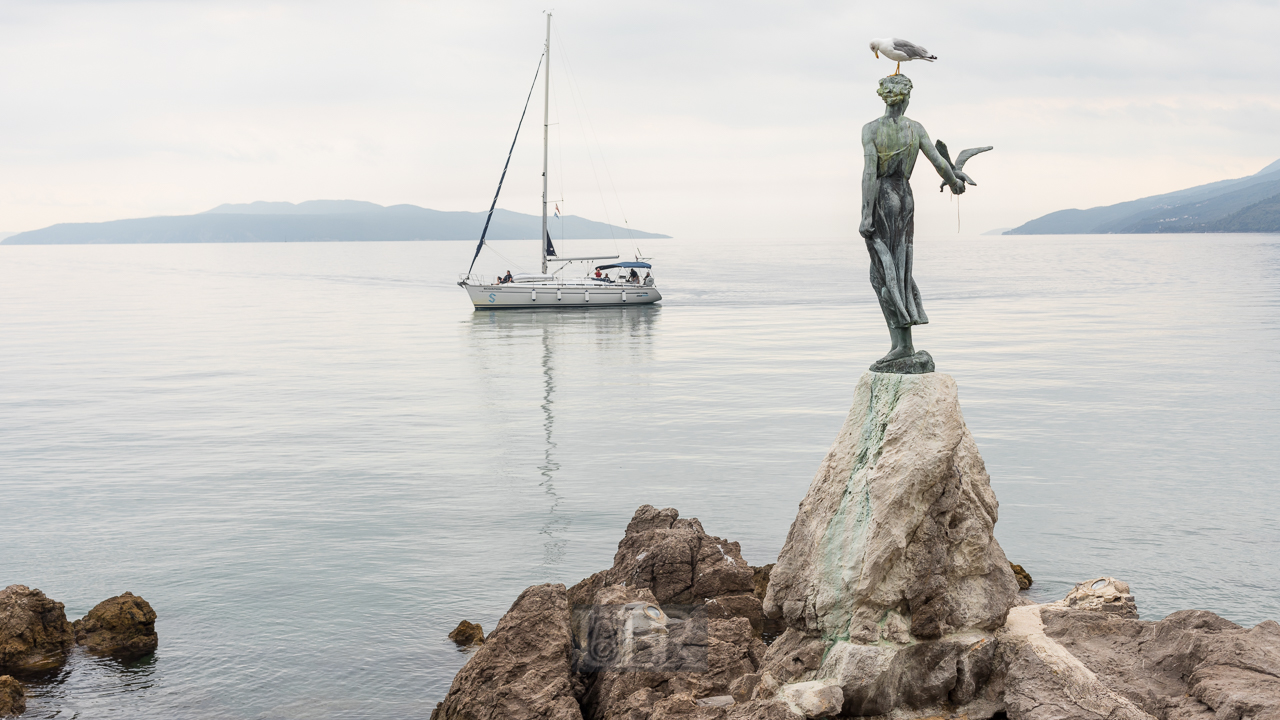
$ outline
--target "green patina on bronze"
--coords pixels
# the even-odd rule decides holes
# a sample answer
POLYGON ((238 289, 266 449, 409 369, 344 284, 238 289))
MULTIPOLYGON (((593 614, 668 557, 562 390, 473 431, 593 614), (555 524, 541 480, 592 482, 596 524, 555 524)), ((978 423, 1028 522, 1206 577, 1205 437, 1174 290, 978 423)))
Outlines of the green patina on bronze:
POLYGON ((913 84, 904 74, 881 78, 877 92, 886 104, 884 116, 864 126, 862 133, 865 160, 862 184, 862 212, 859 233, 864 237, 871 260, 871 281, 890 332, 892 344, 890 352, 873 366, 873 370, 889 372, 932 372, 932 361, 913 364, 901 362, 915 355, 911 334, 911 326, 929 322, 912 275, 914 230, 914 200, 909 183, 918 153, 923 152, 955 194, 964 193, 965 183, 934 145, 922 125, 905 116, 913 84))

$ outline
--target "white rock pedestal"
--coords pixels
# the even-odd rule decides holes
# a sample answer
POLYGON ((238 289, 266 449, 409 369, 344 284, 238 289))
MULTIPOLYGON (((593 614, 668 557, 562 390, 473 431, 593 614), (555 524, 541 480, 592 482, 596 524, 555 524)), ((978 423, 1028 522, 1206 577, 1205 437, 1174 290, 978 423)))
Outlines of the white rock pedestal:
POLYGON ((995 669, 994 631, 1003 625, 1019 586, 993 533, 998 505, 978 449, 963 420, 954 379, 943 373, 908 375, 867 372, 858 382, 851 412, 804 498, 772 575, 764 605, 769 617, 784 620, 788 630, 772 646, 762 669, 764 694, 786 683, 819 680, 839 684, 844 693, 843 714, 865 716, 969 711, 974 718, 1001 708, 998 689, 987 687, 995 669))

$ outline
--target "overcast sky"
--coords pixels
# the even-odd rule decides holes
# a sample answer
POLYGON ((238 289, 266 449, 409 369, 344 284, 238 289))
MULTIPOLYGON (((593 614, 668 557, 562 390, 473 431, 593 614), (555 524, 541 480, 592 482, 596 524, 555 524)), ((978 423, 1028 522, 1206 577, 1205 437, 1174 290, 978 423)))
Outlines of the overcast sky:
MULTIPOLYGON (((967 168, 979 185, 960 199, 960 222, 967 233, 1015 225, 1059 208, 1096 206, 1252 173, 1280 157, 1280 2, 785 2, 650 0, 640 3, 560 0, 554 4, 552 195, 566 212, 687 238, 854 236, 859 212, 860 126, 883 112, 875 82, 894 68, 867 48, 872 37, 897 36, 925 45, 940 61, 904 65, 916 88, 908 114, 954 149, 993 144, 967 168)), ((349 199, 450 210, 487 209, 543 44, 545 2, 135 0, 0 0, 0 231, 30 230, 56 223, 195 213, 228 201, 349 199)), ((539 212, 541 87, 535 94, 500 206, 528 213, 539 212)), ((925 162, 914 176, 919 233, 955 232, 957 208, 925 162)))

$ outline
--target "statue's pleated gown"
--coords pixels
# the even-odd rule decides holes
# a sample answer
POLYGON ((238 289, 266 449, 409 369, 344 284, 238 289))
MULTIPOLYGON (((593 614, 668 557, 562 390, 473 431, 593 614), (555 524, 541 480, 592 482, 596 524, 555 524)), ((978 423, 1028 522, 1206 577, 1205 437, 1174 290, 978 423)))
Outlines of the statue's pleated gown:
POLYGON ((919 290, 912 276, 914 221, 914 203, 909 181, 903 172, 902 163, 890 161, 891 173, 878 178, 878 189, 874 209, 875 233, 866 241, 871 259, 870 280, 876 292, 885 317, 891 327, 906 327, 927 323, 928 319, 923 307, 919 290))

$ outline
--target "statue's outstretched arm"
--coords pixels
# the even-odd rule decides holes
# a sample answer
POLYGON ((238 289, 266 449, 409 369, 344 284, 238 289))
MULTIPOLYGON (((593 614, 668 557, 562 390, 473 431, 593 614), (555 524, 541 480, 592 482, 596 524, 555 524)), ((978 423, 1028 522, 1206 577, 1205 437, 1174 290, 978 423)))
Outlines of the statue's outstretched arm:
POLYGON ((878 192, 878 156, 875 144, 875 123, 871 123, 863 128, 862 138, 864 147, 864 169, 862 181, 862 202, 861 220, 859 232, 864 238, 870 238, 874 230, 874 202, 878 192))
POLYGON ((945 158, 942 157, 927 134, 922 125, 916 122, 916 127, 919 131, 920 149, 934 166, 938 173, 950 187, 955 194, 962 194, 966 188, 964 182, 958 178, 945 158))

